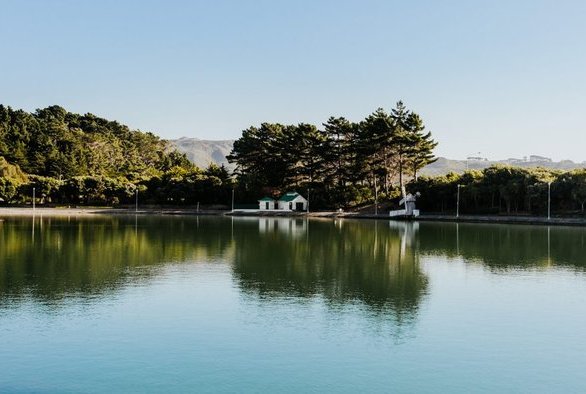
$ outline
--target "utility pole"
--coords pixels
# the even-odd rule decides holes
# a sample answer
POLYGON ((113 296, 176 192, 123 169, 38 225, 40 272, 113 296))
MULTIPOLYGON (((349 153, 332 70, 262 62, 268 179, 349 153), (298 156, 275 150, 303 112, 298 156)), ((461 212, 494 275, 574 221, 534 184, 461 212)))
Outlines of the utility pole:
POLYGON ((461 186, 459 183, 457 186, 457 201, 456 218, 459 218, 459 214, 460 198, 460 192, 461 186))
POLYGON ((377 187, 376 176, 374 178, 375 197, 375 216, 379 215, 378 214, 378 191, 377 187))
POLYGON ((547 182, 547 220, 550 220, 551 218, 551 182, 547 182))
POLYGON ((234 202, 235 194, 235 190, 233 187, 232 192, 232 207, 231 211, 234 212, 234 202))

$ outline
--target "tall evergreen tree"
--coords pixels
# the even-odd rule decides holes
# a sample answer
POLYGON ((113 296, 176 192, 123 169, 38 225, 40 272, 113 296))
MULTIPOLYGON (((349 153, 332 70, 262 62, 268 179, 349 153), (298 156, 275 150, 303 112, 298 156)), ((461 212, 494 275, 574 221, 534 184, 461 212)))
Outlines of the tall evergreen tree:
POLYGON ((422 120, 418 114, 411 112, 408 118, 408 131, 410 135, 411 143, 409 152, 411 168, 412 168, 414 181, 418 179, 418 171, 429 164, 434 162, 438 159, 433 155, 433 151, 436 147, 439 144, 431 138, 431 132, 425 132, 425 127, 422 120))

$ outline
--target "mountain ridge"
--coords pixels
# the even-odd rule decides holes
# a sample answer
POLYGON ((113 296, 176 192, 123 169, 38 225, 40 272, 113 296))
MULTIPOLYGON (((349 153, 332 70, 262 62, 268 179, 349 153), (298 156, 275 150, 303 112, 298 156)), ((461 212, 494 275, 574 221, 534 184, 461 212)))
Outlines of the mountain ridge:
MULTIPOLYGON (((481 170, 492 165, 508 165, 525 168, 543 167, 551 169, 568 170, 582 168, 586 168, 586 162, 577 163, 570 160, 554 161, 546 157, 533 155, 528 158, 520 159, 489 160, 484 158, 470 158, 466 160, 456 160, 438 156, 438 160, 422 169, 421 175, 432 176, 437 176, 444 175, 450 172, 462 173, 467 170, 481 170)), ((226 156, 229 155, 235 140, 207 140, 191 137, 182 137, 180 138, 168 141, 180 152, 185 153, 188 159, 199 167, 205 168, 212 164, 223 165, 230 170, 235 170, 235 165, 228 163, 226 156)))

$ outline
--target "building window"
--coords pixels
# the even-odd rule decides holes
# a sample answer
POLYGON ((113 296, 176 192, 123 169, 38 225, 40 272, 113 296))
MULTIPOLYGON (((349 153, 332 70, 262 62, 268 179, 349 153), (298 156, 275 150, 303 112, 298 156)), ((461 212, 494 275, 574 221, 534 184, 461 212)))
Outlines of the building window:
POLYGON ((292 202, 289 202, 289 210, 292 210, 292 206, 293 206, 292 202))
POLYGON ((266 202, 265 207, 267 211, 269 208, 269 202, 266 202))

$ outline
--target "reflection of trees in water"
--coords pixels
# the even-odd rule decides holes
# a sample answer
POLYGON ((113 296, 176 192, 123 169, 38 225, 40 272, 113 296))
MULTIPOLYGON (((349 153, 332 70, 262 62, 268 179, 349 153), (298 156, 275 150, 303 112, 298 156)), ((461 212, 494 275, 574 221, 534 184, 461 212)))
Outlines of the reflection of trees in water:
POLYGON ((517 225, 469 224, 421 223, 419 233, 419 245, 421 254, 445 255, 451 257, 461 256, 466 259, 479 261, 491 268, 500 269, 529 267, 564 266, 582 270, 586 267, 586 229, 575 227, 557 227, 517 225))
POLYGON ((33 221, 29 218, 12 218, 0 223, 0 301, 6 296, 32 296, 41 300, 56 300, 72 294, 79 296, 90 296, 118 288, 132 275, 134 281, 151 277, 162 264, 167 262, 193 260, 206 261, 215 256, 224 255, 230 244, 229 221, 191 218, 148 218, 118 217, 94 218, 37 218, 33 221))
POLYGON ((36 218, 34 222, 29 218, 12 218, 0 223, 0 303, 7 298, 14 300, 31 297, 39 301, 57 302, 66 297, 91 297, 116 290, 127 283, 152 279, 167 262, 224 260, 233 262, 233 271, 243 290, 262 297, 291 296, 302 298, 321 297, 333 310, 358 303, 368 306, 369 314, 404 322, 413 320, 427 286, 427 278, 420 270, 415 250, 417 237, 411 223, 393 227, 383 221, 308 221, 304 219, 274 218, 269 219, 150 217, 99 217, 95 218, 36 218))
POLYGON ((138 217, 100 217, 96 218, 36 218, 34 222, 29 218, 10 218, 0 223, 0 304, 5 297, 32 297, 41 300, 58 300, 69 295, 90 296, 115 290, 130 280, 135 282, 153 277, 164 264, 171 262, 221 260, 234 262, 233 271, 241 286, 248 293, 264 297, 293 295, 302 298, 321 297, 333 308, 342 307, 357 302, 368 306, 369 313, 389 317, 389 310, 397 320, 408 320, 415 315, 427 287, 427 279, 420 269, 418 254, 460 256, 468 260, 480 261, 493 269, 499 269, 555 265, 584 270, 586 262, 586 229, 580 228, 507 225, 416 223, 400 223, 381 221, 339 220, 315 220, 280 218, 138 217))
POLYGON ((386 221, 328 220, 324 221, 280 218, 263 218, 259 221, 241 221, 235 234, 236 240, 234 272, 240 280, 243 289, 263 297, 296 295, 302 297, 321 296, 333 307, 359 301, 368 306, 371 312, 383 316, 392 311, 397 320, 409 320, 414 316, 427 287, 427 278, 421 271, 411 242, 415 241, 412 223, 405 223, 392 227, 386 221))

